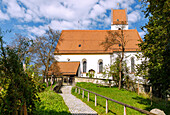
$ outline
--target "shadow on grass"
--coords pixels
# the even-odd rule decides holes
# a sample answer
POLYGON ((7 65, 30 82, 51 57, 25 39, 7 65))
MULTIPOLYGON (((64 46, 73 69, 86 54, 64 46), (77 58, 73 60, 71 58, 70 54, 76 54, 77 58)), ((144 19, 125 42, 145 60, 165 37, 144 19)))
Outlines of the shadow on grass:
POLYGON ((50 111, 43 110, 45 111, 40 111, 39 113, 39 111, 34 114, 37 115, 73 115, 70 113, 66 112, 62 111, 64 112, 57 112, 52 110, 50 111))
POLYGON ((155 108, 157 108, 164 111, 166 113, 164 114, 170 115, 170 111, 169 110, 170 106, 170 102, 169 101, 166 105, 165 101, 153 101, 151 106, 151 100, 147 98, 143 98, 138 96, 132 98, 136 100, 138 100, 136 101, 140 104, 146 105, 145 110, 149 111, 155 108))
MULTIPOLYGON (((97 106, 99 106, 105 109, 106 107, 98 103, 97 102, 97 106)), ((110 110, 107 111, 111 113, 113 113, 111 114, 118 115, 116 113, 110 110)), ((95 105, 95 100, 92 100, 90 97, 89 101, 94 103, 95 105)), ((77 98, 77 96, 81 96, 81 94, 78 94, 74 93, 76 96, 77 98)), ((84 99, 87 99, 88 98, 85 94, 84 97, 84 99)), ((81 99, 81 97, 78 98, 81 99)), ((87 100, 86 102, 88 102, 87 100)))
POLYGON ((61 112, 53 110, 49 110, 45 109, 45 106, 43 106, 37 110, 34 114, 37 115, 72 115, 72 114, 66 111, 61 111, 61 112))

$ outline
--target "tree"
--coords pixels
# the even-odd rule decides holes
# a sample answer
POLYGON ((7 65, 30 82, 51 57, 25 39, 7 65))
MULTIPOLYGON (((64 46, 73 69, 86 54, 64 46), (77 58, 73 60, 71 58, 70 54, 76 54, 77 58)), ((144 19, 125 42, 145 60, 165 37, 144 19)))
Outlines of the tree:
POLYGON ((56 61, 52 63, 49 69, 48 74, 49 75, 51 75, 51 91, 52 89, 52 80, 55 81, 53 80, 56 76, 60 76, 61 75, 59 66, 58 65, 58 61, 56 61))
POLYGON ((170 87, 170 73, 169 75, 170 67, 170 66, 167 65, 170 63, 170 57, 169 59, 170 51, 170 41, 169 37, 170 23, 169 24, 170 18, 169 19, 170 14, 169 10, 170 4, 169 6, 170 2, 169 0, 142 0, 142 1, 144 8, 147 8, 144 11, 145 17, 149 19, 149 22, 145 24, 146 25, 141 28, 144 29, 142 30, 147 29, 147 32, 145 36, 144 37, 144 42, 143 42, 138 46, 140 46, 143 53, 143 56, 147 58, 147 63, 143 63, 143 69, 148 69, 148 75, 146 75, 151 84, 153 88, 153 93, 155 94, 159 94, 156 96, 162 97, 165 93, 170 87))
MULTIPOLYGON (((112 77, 112 78, 115 82, 118 87, 119 81, 119 69, 120 71, 119 67, 121 56, 118 52, 117 56, 118 55, 116 59, 115 60, 111 65, 105 66, 104 71, 103 73, 104 77, 109 77, 107 78, 111 77, 112 77)), ((124 78, 125 85, 126 83, 128 87, 129 86, 128 82, 129 84, 129 76, 127 75, 129 72, 129 68, 127 66, 126 60, 124 59, 121 64, 122 70, 122 74, 121 72, 122 76, 122 80, 124 78)))
POLYGON ((53 53, 56 48, 56 45, 59 44, 62 39, 60 37, 61 33, 58 31, 56 31, 52 30, 49 26, 49 30, 48 30, 45 35, 38 37, 36 37, 34 44, 34 49, 35 61, 36 59, 35 63, 42 66, 43 72, 42 74, 44 79, 46 77, 47 88, 48 86, 48 75, 49 67, 54 60, 54 56, 53 53))
POLYGON ((39 101, 35 84, 31 76, 30 76, 26 73, 25 72, 23 68, 23 64, 21 60, 18 55, 18 51, 17 49, 8 47, 9 46, 4 47, 2 38, 4 37, 2 36, 0 36, 0 88, 1 86, 0 95, 0 114, 18 114, 18 112, 22 112, 23 104, 27 110, 29 114, 32 114, 35 109, 35 104, 38 100, 39 101))
POLYGON ((33 40, 32 40, 27 37, 23 36, 20 34, 14 34, 16 35, 13 41, 12 40, 12 44, 8 47, 15 48, 17 51, 17 53, 20 59, 24 64, 26 60, 26 57, 31 57, 31 52, 33 51, 34 43, 33 45, 33 40))
POLYGON ((122 64, 124 57, 125 47, 126 43, 123 28, 124 30, 124 25, 123 27, 122 25, 121 30, 113 31, 115 32, 111 31, 108 31, 108 35, 105 39, 105 41, 100 44, 103 45, 105 49, 106 50, 110 49, 114 50, 112 49, 113 47, 113 45, 117 44, 121 47, 119 47, 121 53, 120 57, 119 70, 119 89, 121 89, 121 85, 122 73, 122 64))

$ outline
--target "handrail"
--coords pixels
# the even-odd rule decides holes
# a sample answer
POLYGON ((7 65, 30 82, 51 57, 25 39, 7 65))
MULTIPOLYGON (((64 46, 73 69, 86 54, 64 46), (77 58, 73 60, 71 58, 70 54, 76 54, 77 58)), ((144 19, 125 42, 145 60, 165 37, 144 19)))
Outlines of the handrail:
MULTIPOLYGON (((148 111, 137 108, 127 104, 120 102, 115 100, 102 95, 96 93, 86 89, 76 86, 76 88, 75 92, 77 92, 77 87, 79 90, 79 95, 80 93, 80 89, 84 90, 83 91, 88 91, 86 92, 90 93, 95 94, 95 106, 97 105, 97 97, 96 96, 98 96, 102 97, 106 99, 106 106, 107 104, 106 109, 106 114, 108 111, 108 106, 107 108, 108 104, 108 100, 109 100, 122 105, 124 106, 124 115, 126 115, 126 107, 133 109, 140 112, 144 113, 148 115, 157 115, 148 111)), ((82 98, 84 98, 84 92, 83 93, 82 98)), ((88 95, 88 101, 89 99, 89 94, 88 95)))

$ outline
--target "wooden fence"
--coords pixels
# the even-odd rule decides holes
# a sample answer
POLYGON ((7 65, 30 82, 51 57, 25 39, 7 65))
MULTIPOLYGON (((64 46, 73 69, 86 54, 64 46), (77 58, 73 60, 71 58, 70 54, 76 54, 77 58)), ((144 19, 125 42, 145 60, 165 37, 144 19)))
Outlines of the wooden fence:
POLYGON ((84 98, 84 91, 87 91, 88 93, 87 101, 91 100, 90 99, 90 93, 94 94, 95 96, 95 106, 97 106, 97 96, 99 96, 106 99, 106 115, 108 112, 108 100, 109 100, 116 103, 120 104, 124 106, 124 115, 126 115, 126 107, 133 109, 142 113, 144 113, 148 115, 157 115, 148 111, 137 108, 129 105, 115 100, 104 96, 96 93, 83 88, 76 86, 75 90, 76 94, 78 89, 78 94, 80 94, 80 88, 82 91, 82 98, 84 98))

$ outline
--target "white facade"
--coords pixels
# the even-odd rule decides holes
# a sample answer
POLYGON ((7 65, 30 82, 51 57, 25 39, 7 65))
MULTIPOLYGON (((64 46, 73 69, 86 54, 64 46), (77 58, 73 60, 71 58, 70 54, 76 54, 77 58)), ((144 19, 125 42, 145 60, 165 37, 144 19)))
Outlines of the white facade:
MULTIPOLYGON (((102 61, 103 63, 103 68, 113 63, 115 60, 117 56, 117 53, 112 53, 114 54, 80 54, 70 55, 72 54, 68 55, 55 55, 55 59, 57 59, 57 61, 61 62, 74 61, 72 62, 77 61, 81 62, 80 63, 80 72, 79 77, 87 77, 86 74, 91 69, 93 69, 95 72, 94 78, 103 78, 103 76, 100 72, 99 74, 99 61, 102 61), (86 73, 83 73, 83 61, 86 60, 87 64, 86 69, 86 73)), ((132 77, 134 76, 133 72, 131 75, 131 58, 134 58, 134 64, 137 65, 135 64, 140 64, 141 62, 141 60, 138 60, 135 55, 138 53, 136 52, 125 52, 124 54, 126 58, 128 69, 129 67, 130 76, 132 77)))
POLYGON ((55 55, 55 59, 58 59, 56 60, 60 62, 63 61, 79 61, 80 63, 80 76, 78 77, 86 77, 86 74, 89 70, 92 69, 96 72, 95 73, 94 77, 101 78, 102 76, 101 72, 100 74, 99 71, 99 61, 103 60, 101 61, 103 61, 103 66, 107 65, 111 63, 110 60, 111 62, 111 55, 109 54, 93 54, 89 55, 91 54, 84 55, 79 54, 75 55, 55 55), (86 60, 87 64, 86 71, 86 73, 84 73, 83 72, 83 60, 86 60))

